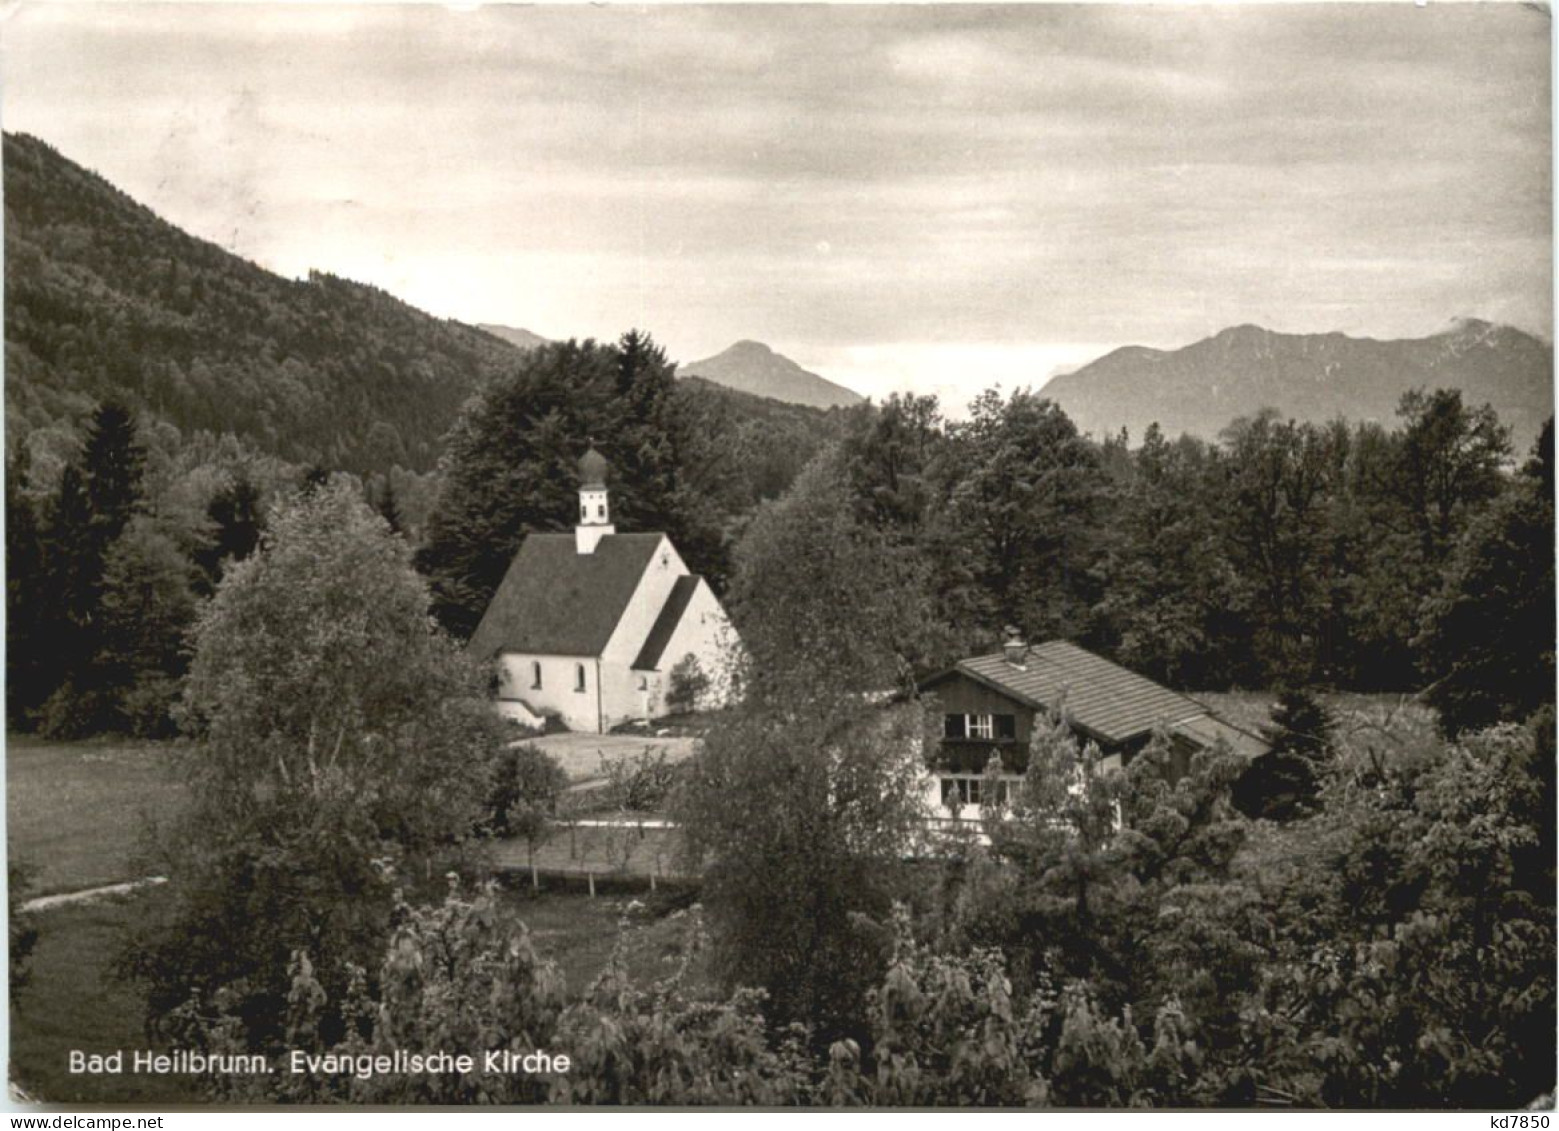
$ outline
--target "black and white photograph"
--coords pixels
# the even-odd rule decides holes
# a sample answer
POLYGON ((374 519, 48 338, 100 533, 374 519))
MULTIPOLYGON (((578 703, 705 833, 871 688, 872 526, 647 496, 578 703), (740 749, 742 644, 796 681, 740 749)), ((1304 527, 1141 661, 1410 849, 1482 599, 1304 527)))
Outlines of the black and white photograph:
POLYGON ((1547 3, 314 4, 23 0, 0 9, 4 230, 5 821, 11 1111, 128 1113, 517 1107, 1476 1113, 1548 1128, 1557 1084, 1552 13, 1547 3))

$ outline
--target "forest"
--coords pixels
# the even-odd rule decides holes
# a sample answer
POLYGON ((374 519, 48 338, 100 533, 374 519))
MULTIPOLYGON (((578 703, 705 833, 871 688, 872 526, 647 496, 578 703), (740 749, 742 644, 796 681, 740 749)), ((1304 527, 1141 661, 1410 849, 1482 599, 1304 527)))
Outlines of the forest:
POLYGON ((1405 395, 1393 425, 1235 419, 1217 440, 1083 436, 1042 393, 981 394, 958 419, 923 397, 824 413, 750 406, 682 383, 651 336, 632 330, 614 343, 567 341, 517 355, 456 416, 419 524, 405 523, 391 480, 289 462, 229 435, 187 434, 104 398, 57 475, 35 475, 21 455, 7 469, 8 726, 64 738, 113 733, 176 737, 191 806, 158 830, 151 850, 169 893, 119 956, 118 975, 145 996, 148 1031, 185 1049, 363 1055, 420 1047, 566 1049, 574 1066, 563 1076, 210 1077, 209 1096, 241 1101, 1505 1108, 1537 1101, 1554 1088, 1553 430, 1519 453, 1492 410, 1440 388, 1405 395), (486 705, 489 675, 460 648, 523 536, 573 525, 575 461, 589 442, 609 457, 618 527, 664 530, 728 603, 747 652, 743 704, 712 721, 668 799, 701 880, 680 967, 646 983, 616 960, 589 986, 569 988, 494 882, 484 849, 499 832, 548 819, 559 778, 522 752, 486 705), (1035 736, 1023 789, 983 836, 918 848, 917 756, 932 707, 914 694, 924 675, 995 641, 1009 623, 1035 639, 1066 637, 1185 691, 1253 688, 1285 695, 1268 734, 1309 776, 1303 803, 1255 820, 1233 804, 1245 766, 1214 749, 1176 778, 1160 745, 1111 775, 1059 718, 1035 736), (1323 700, 1332 691, 1391 693, 1434 725, 1345 735, 1323 700))
MULTIPOLYGON (((408 520, 393 477, 359 479, 363 494, 410 543, 441 623, 459 640, 470 633, 525 533, 572 528, 575 462, 587 436, 614 462, 614 512, 623 530, 664 530, 729 604, 739 626, 783 600, 792 611, 787 650, 816 656, 854 628, 826 612, 846 599, 836 587, 871 576, 871 592, 848 596, 892 636, 864 665, 881 688, 908 687, 959 657, 992 647, 1009 624, 1037 639, 1065 637, 1178 689, 1325 689, 1420 694, 1451 717, 1451 732, 1527 717, 1552 693, 1551 541, 1546 532, 1552 428, 1529 453, 1515 453, 1491 408, 1466 405, 1454 389, 1404 395, 1395 426, 1295 423, 1268 413, 1231 422, 1218 440, 1080 436, 1060 408, 1029 390, 978 396, 964 419, 946 420, 933 399, 908 397, 823 415, 681 382, 652 338, 632 331, 615 344, 565 341, 522 356, 467 404, 450 431, 440 468, 408 520), (847 551, 860 559, 837 578, 812 572, 847 551)), ((329 476, 321 465, 296 466, 236 439, 145 420, 111 399, 89 417, 79 449, 53 480, 30 467, 25 445, 13 455, 6 479, 11 723, 63 738, 104 731, 167 735, 189 628, 229 564, 253 552, 275 499, 329 476)))

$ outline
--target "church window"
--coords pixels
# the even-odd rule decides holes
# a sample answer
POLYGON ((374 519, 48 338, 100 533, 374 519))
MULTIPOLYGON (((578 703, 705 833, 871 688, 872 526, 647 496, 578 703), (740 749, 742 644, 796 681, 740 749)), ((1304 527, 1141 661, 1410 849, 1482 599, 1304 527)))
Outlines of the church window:
POLYGON ((542 689, 542 671, 541 664, 534 660, 531 665, 531 689, 542 689))
POLYGON ((584 664, 576 664, 576 683, 575 690, 581 692, 586 691, 586 670, 584 664))

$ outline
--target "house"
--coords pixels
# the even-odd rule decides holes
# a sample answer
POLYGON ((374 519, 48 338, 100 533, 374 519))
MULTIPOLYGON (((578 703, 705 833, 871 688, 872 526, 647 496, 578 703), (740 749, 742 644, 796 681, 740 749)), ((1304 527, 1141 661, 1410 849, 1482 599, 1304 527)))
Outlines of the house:
POLYGON ((1026 769, 1029 743, 1037 717, 1060 711, 1081 739, 1095 743, 1109 764, 1124 766, 1147 745, 1156 729, 1163 728, 1171 743, 1174 773, 1184 773, 1193 754, 1222 740, 1234 752, 1252 760, 1269 749, 1263 740, 1226 722, 1200 703, 1063 640, 1029 646, 1011 629, 1001 652, 963 660, 921 684, 921 692, 935 695, 943 713, 942 737, 935 767, 939 803, 948 811, 958 806, 977 806, 985 769, 994 754, 1000 758, 1004 772, 997 789, 1009 789, 1026 769))
POLYGON ((550 715, 572 730, 602 734, 623 722, 664 716, 675 670, 694 664, 706 680, 692 705, 701 710, 724 705, 733 691, 733 657, 740 644, 721 605, 705 580, 691 572, 668 537, 660 533, 618 533, 610 519, 607 461, 592 447, 579 462, 579 520, 572 534, 532 533, 525 538, 468 644, 471 654, 498 663, 497 701, 502 714, 528 723, 550 715))

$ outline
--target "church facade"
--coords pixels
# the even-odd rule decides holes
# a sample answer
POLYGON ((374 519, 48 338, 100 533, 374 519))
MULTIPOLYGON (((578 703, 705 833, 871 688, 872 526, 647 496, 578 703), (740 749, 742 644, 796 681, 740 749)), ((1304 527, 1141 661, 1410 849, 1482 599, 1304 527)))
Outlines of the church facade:
POLYGON ((734 693, 734 667, 740 644, 727 616, 706 580, 691 572, 668 537, 660 533, 618 533, 611 519, 606 460, 592 449, 580 460, 579 519, 573 534, 528 534, 467 646, 475 656, 498 663, 498 707, 505 715, 527 723, 553 716, 573 731, 603 733, 627 721, 656 719, 672 710, 674 684, 699 685, 691 705, 700 711, 722 707, 734 693), (687 680, 694 671, 703 679, 687 680))

